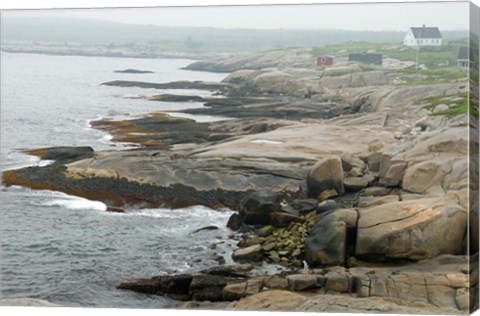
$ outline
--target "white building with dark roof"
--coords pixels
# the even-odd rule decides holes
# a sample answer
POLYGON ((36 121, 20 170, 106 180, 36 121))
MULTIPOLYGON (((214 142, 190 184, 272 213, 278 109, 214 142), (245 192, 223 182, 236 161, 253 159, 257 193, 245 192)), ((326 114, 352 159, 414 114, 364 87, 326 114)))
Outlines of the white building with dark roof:
POLYGON ((442 37, 438 27, 427 27, 424 25, 421 27, 411 27, 408 31, 404 39, 404 45, 411 47, 430 46, 442 46, 442 37))

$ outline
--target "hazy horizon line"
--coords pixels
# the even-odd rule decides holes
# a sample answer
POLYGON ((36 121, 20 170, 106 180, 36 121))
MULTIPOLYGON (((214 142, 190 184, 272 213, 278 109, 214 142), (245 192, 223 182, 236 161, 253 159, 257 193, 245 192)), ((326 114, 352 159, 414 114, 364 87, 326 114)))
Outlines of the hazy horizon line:
MULTIPOLYGON (((408 31, 408 28, 404 30, 396 29, 388 29, 378 30, 368 29, 336 28, 318 28, 310 27, 312 28, 301 27, 297 28, 293 27, 280 28, 282 27, 275 28, 271 27, 242 27, 234 26, 236 27, 222 26, 205 26, 183 25, 165 25, 146 23, 134 23, 115 21, 100 18, 80 17, 56 16, 39 15, 34 17, 19 16, 1 17, 8 19, 40 19, 65 20, 100 21, 106 23, 134 26, 163 27, 161 28, 185 28, 208 29, 231 30, 255 30, 278 31, 284 30, 303 31, 340 31, 363 32, 404 32, 408 31)), ((468 32, 468 29, 443 29, 439 27, 440 31, 453 32, 468 32)), ((21 10, 14 9, 10 10, 0 10, 3 12, 10 11, 44 11, 44 9, 36 9, 32 10, 20 9, 21 10)), ((416 25, 410 27, 420 27, 423 25, 416 25)))

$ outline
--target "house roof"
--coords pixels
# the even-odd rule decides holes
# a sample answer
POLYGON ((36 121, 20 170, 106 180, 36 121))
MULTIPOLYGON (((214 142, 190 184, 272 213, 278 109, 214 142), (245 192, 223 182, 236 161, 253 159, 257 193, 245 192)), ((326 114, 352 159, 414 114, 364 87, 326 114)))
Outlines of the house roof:
POLYGON ((439 27, 428 27, 422 26, 424 27, 411 27, 412 32, 415 38, 442 38, 441 34, 438 28, 439 27))
POLYGON ((457 59, 466 60, 470 59, 469 58, 469 47, 460 47, 457 57, 457 59))

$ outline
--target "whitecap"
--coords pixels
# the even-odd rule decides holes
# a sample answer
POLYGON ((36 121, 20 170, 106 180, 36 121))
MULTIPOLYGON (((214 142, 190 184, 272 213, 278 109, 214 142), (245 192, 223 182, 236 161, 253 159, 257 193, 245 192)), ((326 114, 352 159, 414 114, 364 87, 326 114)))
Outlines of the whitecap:
POLYGON ((33 166, 43 167, 52 164, 55 160, 41 160, 38 156, 29 155, 15 152, 8 155, 7 161, 3 167, 2 165, 2 170, 15 170, 33 166))
POLYGON ((109 134, 107 134, 103 136, 102 137, 100 141, 104 143, 111 144, 111 140, 113 139, 113 135, 109 134))
POLYGON ((41 203, 41 205, 46 206, 54 206, 66 208, 72 210, 87 210, 106 211, 107 206, 103 203, 98 201, 94 201, 86 199, 79 197, 72 197, 66 196, 65 198, 46 201, 41 203))
POLYGON ((40 160, 39 162, 38 160, 37 166, 42 167, 44 167, 52 164, 56 161, 52 160, 40 160))
POLYGON ((1 299, 0 300, 0 306, 33 306, 52 307, 57 307, 61 306, 42 299, 28 298, 3 298, 1 299))
POLYGON ((126 216, 134 216, 147 217, 159 219, 170 220, 181 222, 185 229, 194 229, 208 225, 224 225, 228 219, 233 213, 233 211, 228 209, 216 210, 203 206, 199 205, 180 209, 173 209, 161 208, 149 209, 129 210, 119 215, 126 216))

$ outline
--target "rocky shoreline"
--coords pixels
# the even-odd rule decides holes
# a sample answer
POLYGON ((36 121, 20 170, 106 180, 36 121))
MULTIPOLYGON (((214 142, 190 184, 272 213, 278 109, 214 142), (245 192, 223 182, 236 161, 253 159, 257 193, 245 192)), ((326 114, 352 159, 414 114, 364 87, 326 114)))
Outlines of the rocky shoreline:
POLYGON ((110 80, 103 85, 163 89, 201 89, 225 96, 208 98, 162 94, 146 96, 151 102, 205 102, 204 107, 181 112, 235 118, 204 123, 176 116, 175 112, 154 113, 128 120, 98 120, 91 123, 92 127, 111 133, 114 141, 132 145, 130 150, 94 152, 90 147, 62 147, 33 150, 28 153, 56 162, 46 167, 31 167, 3 172, 4 185, 20 185, 35 189, 55 190, 104 202, 114 210, 130 207, 160 207, 181 208, 196 205, 237 210, 226 224, 240 243, 230 256, 238 264, 217 266, 190 275, 163 275, 119 284, 117 288, 152 294, 166 295, 188 303, 174 307, 304 311, 351 311, 461 314, 472 308, 478 291, 478 268, 468 263, 468 254, 478 254, 478 222, 477 205, 469 205, 469 192, 478 192, 478 183, 470 175, 477 164, 468 164, 468 154, 478 152, 478 143, 470 141, 468 124, 477 124, 465 114, 449 117, 431 100, 442 101, 447 108, 465 101, 468 82, 453 82, 414 86, 395 84, 411 74, 377 69, 362 70, 356 63, 347 66, 356 71, 334 76, 318 69, 300 68, 293 57, 279 64, 230 59, 196 63, 190 67, 215 71, 236 70, 221 82, 189 82, 153 83, 110 80), (265 263, 281 267, 283 272, 263 276, 256 267, 265 263), (337 296, 343 298, 330 309, 324 304, 335 301, 337 296))

